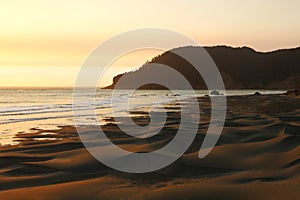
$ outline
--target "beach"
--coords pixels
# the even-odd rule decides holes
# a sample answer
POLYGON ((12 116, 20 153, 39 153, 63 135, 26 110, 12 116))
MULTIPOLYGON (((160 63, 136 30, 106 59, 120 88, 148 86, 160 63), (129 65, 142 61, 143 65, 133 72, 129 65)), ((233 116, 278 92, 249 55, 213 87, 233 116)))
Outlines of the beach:
MULTIPOLYGON (((193 143, 183 156, 170 165, 158 171, 141 174, 131 174, 117 171, 102 164, 90 155, 81 142, 79 138, 75 127, 70 125, 61 126, 54 130, 34 128, 28 133, 17 133, 14 138, 17 144, 0 147, 0 199, 7 199, 298 199, 300 191, 300 99, 284 95, 270 94, 258 96, 251 95, 233 96, 227 96, 227 113, 225 125, 220 138, 213 150, 204 158, 198 159, 198 153, 210 121, 210 98, 206 96, 199 97, 198 100, 201 111, 201 118, 197 134, 193 143)), ((160 133, 148 139, 136 139, 122 134, 113 118, 105 118, 106 123, 101 125, 107 136, 112 142, 120 147, 133 152, 148 152, 156 150, 168 143, 176 134, 180 120, 180 111, 177 104, 167 103, 166 108, 168 112, 168 117, 165 125, 160 133)), ((132 115, 135 122, 141 125, 149 123, 149 117, 148 113, 136 111, 132 115)), ((85 126, 86 131, 90 131, 98 127, 85 126)))
POLYGON ((0 72, 0 200, 300 200, 300 1, 203 1, 199 0, 147 1, 134 0, 126 1, 55 1, 51 0, 35 1, 1 1, 0 72))

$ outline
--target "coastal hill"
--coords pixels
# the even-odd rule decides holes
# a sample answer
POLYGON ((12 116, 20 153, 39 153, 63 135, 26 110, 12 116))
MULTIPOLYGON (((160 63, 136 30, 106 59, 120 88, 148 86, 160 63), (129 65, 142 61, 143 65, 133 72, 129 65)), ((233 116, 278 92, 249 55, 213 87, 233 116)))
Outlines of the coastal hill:
MULTIPOLYGON (((300 85, 300 47, 291 49, 285 49, 268 52, 258 52, 248 47, 235 48, 226 46, 216 46, 214 47, 204 47, 216 64, 222 76, 226 89, 282 89, 284 90, 296 88, 300 85)), ((130 81, 134 81, 137 78, 142 79, 146 72, 151 72, 151 64, 157 63, 167 65, 178 71, 180 73, 188 80, 194 89, 206 89, 206 86, 202 78, 192 65, 190 65, 187 61, 175 54, 169 51, 155 57, 150 61, 147 62, 136 71, 128 72, 118 75, 113 78, 113 84, 109 86, 105 87, 105 89, 113 89, 118 80, 123 76, 128 80, 120 86, 123 89, 132 89, 130 81)), ((166 89, 163 86, 155 84, 147 84, 138 89, 166 89)), ((193 48, 196 52, 200 47, 179 47, 182 48, 193 48)), ((182 89, 179 85, 177 89, 182 89)))

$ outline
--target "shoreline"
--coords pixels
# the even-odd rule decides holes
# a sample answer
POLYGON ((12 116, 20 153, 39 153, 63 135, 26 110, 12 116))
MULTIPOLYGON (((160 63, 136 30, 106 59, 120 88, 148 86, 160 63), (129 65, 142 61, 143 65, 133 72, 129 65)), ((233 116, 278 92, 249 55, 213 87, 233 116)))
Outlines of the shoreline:
MULTIPOLYGON (((62 103, 57 104, 50 101, 49 102, 35 105, 28 104, 29 108, 28 108, 22 104, 19 105, 17 104, 10 105, 8 104, 2 107, 4 109, 0 115, 4 117, 1 121, 1 127, 0 132, 4 134, 2 139, 0 136, 0 146, 4 146, 15 145, 12 139, 16 133, 32 132, 35 128, 47 129, 56 128, 60 126, 73 125, 72 121, 72 117, 73 113, 70 107, 72 98, 71 96, 65 99, 64 99, 62 103)), ((226 95, 227 97, 232 96, 250 96, 257 92, 263 95, 279 95, 286 94, 286 91, 273 91, 265 90, 241 91, 237 90, 242 94, 236 94, 236 92, 229 90, 226 95)), ((159 96, 165 95, 169 100, 161 104, 172 104, 174 98, 178 97, 182 99, 186 99, 190 98, 191 93, 185 93, 181 94, 182 91, 176 91, 172 94, 166 93, 159 94, 159 96)), ((104 99, 100 101, 97 105, 97 112, 102 112, 98 109, 104 108, 105 109, 109 107, 107 107, 105 97, 103 97, 104 99), (104 106, 100 105, 104 102, 104 106)), ((195 92, 198 97, 209 96, 201 90, 195 92)), ((153 96, 149 90, 145 90, 146 94, 143 94, 144 91, 141 90, 142 94, 139 94, 143 97, 148 95, 153 96)), ((48 94, 43 92, 42 96, 48 94)), ((22 94, 22 99, 26 93, 22 94)), ((158 101, 162 101, 160 96, 158 101)), ((141 109, 141 105, 140 108, 138 106, 137 109, 141 109)), ((72 93, 67 94, 72 96, 72 93)), ((36 95, 35 93, 29 95, 36 95)), ((104 117, 111 117, 107 115, 104 117)), ((155 93, 155 90, 151 91, 155 93)), ((146 104, 142 106, 148 106, 146 104)), ((102 122, 103 119, 99 120, 102 122)))

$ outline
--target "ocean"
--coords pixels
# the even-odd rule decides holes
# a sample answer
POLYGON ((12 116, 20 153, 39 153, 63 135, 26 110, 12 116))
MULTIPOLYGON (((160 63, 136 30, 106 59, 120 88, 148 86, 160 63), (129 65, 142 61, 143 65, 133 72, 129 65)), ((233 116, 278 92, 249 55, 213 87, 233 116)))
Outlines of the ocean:
MULTIPOLYGON (((80 118, 83 122, 88 121, 93 117, 93 111, 89 109, 85 109, 84 105, 73 107, 72 102, 73 89, 0 89, 0 145, 13 145, 19 143, 15 139, 16 133, 28 133, 36 131, 36 129, 49 130, 53 130, 57 129, 61 126, 74 125, 73 114, 73 109, 82 110, 84 111, 80 118)), ((208 91, 200 90, 195 91, 181 90, 177 90, 172 92, 165 90, 138 90, 129 98, 130 110, 148 111, 151 105, 151 111, 160 111, 163 109, 162 104, 166 104, 177 100, 178 98, 183 99, 195 96, 203 96, 208 94, 208 91)), ((105 123, 104 119, 112 116, 111 104, 112 100, 115 104, 114 116, 128 116, 126 109, 128 102, 128 94, 132 91, 122 90, 116 92, 113 98, 111 98, 112 90, 98 90, 93 107, 95 107, 98 121, 101 124, 105 123)), ((258 91, 264 94, 271 94, 282 93, 285 91, 249 90, 227 90, 225 95, 240 95, 253 94, 258 91)), ((84 98, 93 98, 93 96, 84 94, 84 98)))

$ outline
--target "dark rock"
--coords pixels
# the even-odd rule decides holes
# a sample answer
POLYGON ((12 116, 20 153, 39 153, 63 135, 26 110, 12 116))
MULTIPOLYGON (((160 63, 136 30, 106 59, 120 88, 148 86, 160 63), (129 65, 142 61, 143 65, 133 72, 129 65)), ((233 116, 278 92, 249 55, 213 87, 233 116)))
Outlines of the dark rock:
POLYGON ((260 96, 263 95, 259 92, 255 92, 254 95, 256 96, 260 96))
POLYGON ((210 95, 220 95, 220 92, 216 90, 214 90, 210 92, 210 95))

